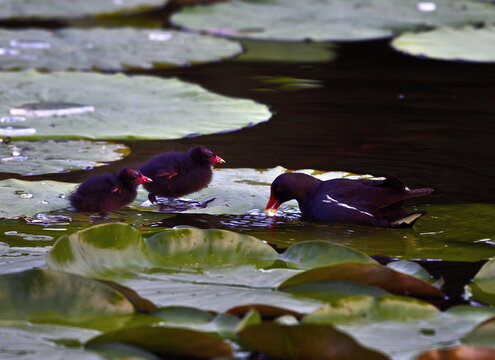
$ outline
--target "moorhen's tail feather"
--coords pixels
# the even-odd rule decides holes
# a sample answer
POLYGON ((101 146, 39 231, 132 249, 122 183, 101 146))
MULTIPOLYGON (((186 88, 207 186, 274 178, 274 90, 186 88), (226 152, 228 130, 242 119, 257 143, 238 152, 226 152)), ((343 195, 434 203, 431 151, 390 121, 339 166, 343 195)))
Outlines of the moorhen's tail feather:
POLYGON ((418 197, 427 195, 433 192, 435 190, 432 188, 419 188, 421 189, 417 189, 407 190, 408 197, 418 197))
POLYGON ((422 216, 426 214, 426 212, 413 212, 415 213, 411 213, 404 217, 391 222, 390 223, 390 227, 395 228, 405 228, 412 227, 417 220, 422 216))

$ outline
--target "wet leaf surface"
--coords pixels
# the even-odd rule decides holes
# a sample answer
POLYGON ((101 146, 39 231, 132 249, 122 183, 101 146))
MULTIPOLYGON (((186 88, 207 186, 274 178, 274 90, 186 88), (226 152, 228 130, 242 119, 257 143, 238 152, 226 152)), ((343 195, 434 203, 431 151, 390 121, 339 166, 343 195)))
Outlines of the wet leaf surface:
POLYGON ((242 50, 239 44, 235 42, 203 35, 181 32, 173 30, 147 29, 137 29, 126 27, 119 28, 63 29, 52 31, 31 29, 27 30, 0 30, 0 54, 5 53, 0 59, 0 69, 16 69, 75 70, 123 70, 127 68, 140 68, 149 69, 155 66, 184 66, 196 63, 208 62, 236 55, 242 50))
POLYGON ((78 170, 88 170, 97 167, 102 166, 114 161, 120 160, 129 154, 131 150, 126 145, 106 142, 76 141, 63 141, 47 140, 45 141, 14 141, 7 144, 3 143, 0 144, 0 172, 11 173, 15 173, 25 175, 35 175, 64 172, 78 170))
POLYGON ((55 102, 74 103, 93 107, 95 111, 85 112, 74 112, 61 116, 28 116, 22 123, 22 129, 10 130, 9 136, 26 139, 54 138, 79 139, 175 139, 198 134, 209 134, 234 130, 268 120, 271 115, 266 106, 258 104, 250 100, 236 99, 211 93, 196 85, 183 82, 177 79, 165 79, 148 76, 105 75, 93 73, 59 72, 43 74, 31 70, 20 73, 0 73, 0 116, 7 116, 14 108, 16 114, 28 104, 50 104, 55 102), (72 84, 85 84, 76 87, 72 84))

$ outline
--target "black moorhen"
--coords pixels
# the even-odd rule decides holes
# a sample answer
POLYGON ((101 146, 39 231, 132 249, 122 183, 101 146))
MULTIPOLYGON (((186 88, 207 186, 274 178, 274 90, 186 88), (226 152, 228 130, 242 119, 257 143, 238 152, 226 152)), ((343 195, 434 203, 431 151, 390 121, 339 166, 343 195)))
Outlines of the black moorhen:
POLYGON ((348 179, 336 179, 324 181, 303 173, 286 173, 276 177, 271 186, 271 196, 266 208, 267 214, 274 214, 280 204, 292 199, 296 199, 303 216, 321 221, 350 223, 380 227, 409 227, 426 212, 408 213, 403 206, 403 200, 414 197, 430 194, 434 189, 425 188, 410 190, 401 180, 394 176, 389 176, 382 180, 360 179, 356 180, 348 179))
POLYGON ((114 211, 130 203, 137 197, 137 185, 153 181, 145 176, 139 171, 129 167, 124 168, 116 175, 110 173, 97 175, 84 181, 70 197, 70 202, 73 207, 80 211, 93 212, 99 212, 102 217, 109 212, 114 211))
POLYGON ((212 178, 212 165, 225 163, 225 161, 203 146, 198 146, 191 149, 186 153, 166 153, 158 155, 154 157, 140 167, 140 171, 146 176, 150 177, 154 181, 151 183, 144 184, 145 189, 149 191, 148 198, 152 203, 157 203, 156 196, 175 198, 198 191, 206 187, 210 182, 212 178))

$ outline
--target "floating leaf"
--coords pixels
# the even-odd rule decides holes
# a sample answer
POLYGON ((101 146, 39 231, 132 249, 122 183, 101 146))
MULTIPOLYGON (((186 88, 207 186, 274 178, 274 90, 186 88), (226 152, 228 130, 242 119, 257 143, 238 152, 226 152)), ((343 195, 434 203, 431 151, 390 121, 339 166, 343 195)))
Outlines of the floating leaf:
POLYGON ((235 99, 211 93, 196 85, 189 84, 176 79, 165 79, 148 76, 107 75, 92 73, 59 72, 44 74, 33 71, 19 73, 0 73, 0 115, 7 114, 14 109, 16 114, 25 107, 35 104, 72 103, 94 107, 94 112, 75 113, 63 116, 27 117, 22 123, 24 127, 35 129, 35 134, 20 133, 19 138, 77 138, 100 139, 174 139, 197 134, 208 134, 237 129, 268 120, 271 115, 267 108, 250 100, 235 99))
POLYGON ((475 276, 472 283, 468 285, 469 288, 472 294, 472 299, 483 302, 492 306, 495 306, 495 259, 492 259, 486 262, 475 276))
POLYGON ((431 350, 425 353, 418 357, 418 360, 490 360, 495 358, 495 349, 485 348, 466 346, 459 346, 454 348, 446 349, 439 349, 431 350))
POLYGON ((328 281, 324 282, 305 283, 284 288, 283 291, 299 297, 303 297, 310 298, 325 302, 332 302, 349 296, 360 295, 365 295, 377 297, 390 294, 388 292, 378 287, 361 284, 350 281, 328 281))
POLYGON ((489 319, 478 325, 463 338, 462 341, 465 344, 479 346, 489 346, 495 348, 495 316, 489 319))
POLYGON ((75 275, 50 270, 34 269, 21 272, 0 275, 0 286, 3 290, 0 294, 0 318, 4 319, 37 321, 61 323, 82 323, 97 317, 119 314, 132 314, 134 310, 133 306, 123 295, 109 287, 97 281, 75 275))
POLYGON ((271 357, 285 359, 302 359, 307 360, 316 359, 320 360, 327 359, 387 359, 387 357, 377 352, 365 348, 360 345, 349 336, 341 332, 330 325, 319 325, 307 324, 291 326, 287 326, 276 323, 264 323, 247 327, 240 332, 240 337, 252 347, 271 357))
POLYGON ((68 69, 79 70, 91 70, 95 68, 105 70, 122 70, 126 68, 152 68, 156 65, 183 66, 192 63, 198 63, 207 62, 235 55, 243 51, 238 43, 224 39, 172 30, 121 28, 62 29, 51 31, 34 29, 20 30, 0 30, 0 69, 35 69, 64 70, 68 69))
POLYGON ((92 339, 85 345, 90 349, 95 345, 103 343, 123 343, 138 347, 162 356, 173 355, 186 356, 200 358, 208 358, 231 355, 231 346, 216 337, 197 331, 187 329, 156 327, 137 327, 139 328, 126 329, 114 332, 107 333, 92 339))
POLYGON ((393 48, 409 55, 418 56, 442 60, 456 61, 487 62, 495 62, 495 52, 494 47, 490 45, 495 43, 495 27, 491 26, 480 28, 468 27, 456 28, 444 27, 425 32, 413 33, 407 32, 401 35, 392 41, 393 48))
POLYGON ((309 269, 326 266, 334 265, 347 262, 376 264, 376 261, 363 253, 344 246, 324 241, 307 241, 291 245, 279 258, 287 263, 289 267, 299 269, 309 269))
POLYGON ((126 145, 106 142, 76 141, 65 141, 47 140, 45 141, 14 141, 7 144, 0 144, 0 172, 11 173, 15 173, 25 175, 34 175, 56 173, 77 170, 86 170, 105 165, 109 162, 120 160, 130 153, 130 149, 126 145))
POLYGON ((165 4, 168 0, 128 0, 124 1, 100 0, 73 0, 69 2, 61 2, 57 0, 46 0, 41 2, 26 0, 3 0, 0 6, 0 18, 6 19, 11 18, 70 18, 101 14, 108 14, 126 11, 136 11, 145 8, 156 7, 165 4))
POLYGON ((0 181, 0 218, 11 218, 23 215, 32 217, 39 212, 47 212, 54 210, 68 207, 69 205, 66 195, 73 191, 76 184, 58 182, 45 180, 43 181, 33 181, 31 182, 13 179, 9 179, 0 181))
POLYGON ((329 41, 343 41, 377 39, 389 37, 399 32, 423 26, 434 26, 486 22, 491 22, 495 16, 495 10, 491 4, 469 1, 436 0, 434 9, 422 6, 415 0, 404 0, 399 2, 391 0, 380 0, 364 3, 359 0, 314 0, 302 2, 295 0, 250 1, 235 0, 208 6, 197 6, 184 9, 171 18, 174 23, 195 30, 203 30, 215 34, 240 38, 302 41, 307 39, 329 41))
POLYGON ((432 278, 430 274, 420 265, 414 262, 410 261, 390 261, 386 266, 396 271, 413 276, 414 277, 429 283, 432 283, 432 278))
POLYGON ((385 266, 374 264, 346 263, 312 269, 295 275, 282 283, 278 288, 283 289, 296 285, 301 284, 335 280, 352 281, 367 285, 377 286, 392 293, 423 297, 439 297, 443 299, 444 295, 441 290, 419 279, 393 270, 385 266))
POLYGON ((335 302, 329 303, 302 318, 304 323, 331 324, 351 324, 368 323, 380 321, 411 321, 432 318, 439 315, 439 310, 435 307, 427 303, 411 298, 396 296, 386 295, 381 297, 359 296, 355 296, 343 298, 335 302))

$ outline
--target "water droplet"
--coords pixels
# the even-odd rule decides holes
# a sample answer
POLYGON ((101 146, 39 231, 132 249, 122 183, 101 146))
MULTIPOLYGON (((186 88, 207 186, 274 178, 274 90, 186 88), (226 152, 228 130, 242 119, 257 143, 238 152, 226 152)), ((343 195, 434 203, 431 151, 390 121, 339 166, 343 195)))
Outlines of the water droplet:
POLYGON ((0 121, 1 123, 5 123, 20 122, 28 120, 25 118, 27 117, 17 116, 2 116, 4 117, 0 117, 0 121))
POLYGON ((53 102, 45 102, 41 103, 33 103, 22 105, 18 108, 10 108, 10 115, 23 116, 35 116, 40 117, 57 116, 61 116, 85 113, 90 112, 94 112, 95 108, 91 106, 73 103, 53 102))
POLYGON ((152 41, 167 41, 171 39, 172 38, 172 34, 167 32, 153 32, 148 34, 148 39, 152 41))
POLYGON ((66 195, 64 194, 58 194, 58 198, 65 199, 66 197, 66 195))
POLYGON ((5 55, 14 56, 19 55, 19 51, 15 49, 4 48, 0 48, 0 55, 5 55))
POLYGON ((421 2, 417 4, 417 9, 420 11, 426 12, 430 12, 435 11, 437 7, 435 3, 431 2, 421 2))
POLYGON ((34 40, 11 40, 10 42, 10 46, 25 49, 47 49, 51 47, 50 43, 34 40))
POLYGON ((41 203, 45 205, 49 204, 50 203, 46 200, 42 200, 41 203))
POLYGON ((20 196, 20 198, 27 199, 33 198, 34 196, 33 194, 27 193, 22 193, 18 196, 20 196))
POLYGON ((0 136, 11 136, 9 137, 21 136, 32 135, 36 133, 36 129, 32 128, 21 127, 13 126, 9 126, 5 127, 0 127, 0 136))

